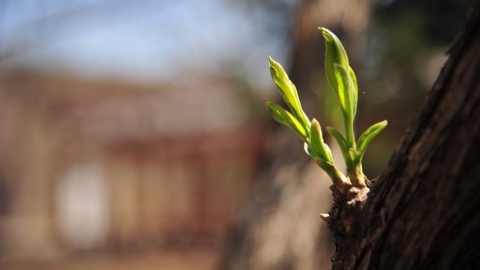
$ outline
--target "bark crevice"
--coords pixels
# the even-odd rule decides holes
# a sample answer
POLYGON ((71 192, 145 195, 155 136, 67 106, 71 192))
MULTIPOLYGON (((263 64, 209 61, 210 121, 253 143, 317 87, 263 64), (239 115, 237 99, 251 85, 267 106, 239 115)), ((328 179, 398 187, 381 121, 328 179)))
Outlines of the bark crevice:
POLYGON ((480 14, 478 9, 472 13, 467 27, 451 50, 451 55, 430 93, 420 114, 408 132, 400 147, 392 158, 387 168, 370 191, 363 207, 352 212, 340 198, 331 211, 338 217, 345 219, 347 223, 357 224, 354 235, 345 234, 340 226, 329 226, 335 235, 344 235, 349 239, 339 238, 332 269, 480 269, 480 244, 470 239, 479 239, 480 213, 476 210, 480 204, 480 139, 480 71, 480 14), (343 247, 346 242, 350 247, 343 247))

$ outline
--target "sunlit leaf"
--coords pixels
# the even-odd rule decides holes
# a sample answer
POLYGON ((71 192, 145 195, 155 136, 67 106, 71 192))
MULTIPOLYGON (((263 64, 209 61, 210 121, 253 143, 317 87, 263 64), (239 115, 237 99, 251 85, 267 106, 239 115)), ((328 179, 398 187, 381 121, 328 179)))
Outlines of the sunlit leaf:
POLYGON ((359 154, 358 152, 351 148, 350 148, 348 152, 349 156, 349 158, 351 161, 355 161, 356 162, 358 160, 359 154))
POLYGON ((336 35, 329 30, 321 27, 319 29, 322 33, 325 40, 326 49, 325 56, 325 69, 328 81, 334 90, 337 89, 338 84, 337 80, 335 76, 335 67, 334 69, 335 64, 342 66, 347 69, 349 67, 349 63, 347 55, 343 45, 336 35))
POLYGON ((353 106, 353 102, 357 100, 357 97, 355 88, 354 83, 351 76, 349 71, 345 67, 335 64, 334 69, 335 67, 335 76, 337 79, 338 84, 337 93, 340 103, 346 119, 347 119, 349 124, 353 124, 354 114, 355 109, 356 111, 356 106, 357 105, 353 106))
POLYGON ((331 161, 332 165, 334 161, 333 162, 333 157, 330 147, 324 142, 323 144, 325 148, 325 152, 327 153, 329 159, 327 160, 331 161))
POLYGON ((310 131, 310 145, 312 148, 315 154, 317 154, 319 158, 320 158, 331 163, 333 162, 333 160, 331 152, 329 148, 325 145, 322 132, 321 127, 319 123, 316 119, 313 119, 310 131))
POLYGON ((352 68, 349 65, 349 73, 353 83, 354 89, 353 87, 353 91, 351 91, 351 102, 353 113, 353 117, 355 117, 357 109, 358 97, 358 86, 356 76, 352 68))
POLYGON ((284 109, 280 106, 274 103, 267 100, 264 101, 264 102, 273 118, 278 122, 286 126, 291 128, 303 141, 306 141, 307 137, 307 133, 300 122, 290 113, 284 109))
POLYGON ((304 144, 304 150, 307 154, 308 155, 313 158, 317 158, 317 155, 316 154, 310 145, 306 142, 304 144))
POLYGON ((295 86, 290 80, 287 74, 281 65, 270 57, 269 58, 271 75, 280 92, 283 99, 291 110, 293 114, 307 131, 310 127, 310 122, 306 115, 303 111, 297 91, 295 86))
POLYGON ((373 139, 375 137, 386 127, 388 122, 385 120, 383 121, 375 124, 368 128, 359 138, 357 143, 357 147, 358 159, 361 160, 368 146, 373 139))
POLYGON ((332 127, 326 127, 327 132, 336 140, 341 150, 343 156, 346 161, 349 153, 349 148, 346 140, 343 136, 339 131, 332 127))

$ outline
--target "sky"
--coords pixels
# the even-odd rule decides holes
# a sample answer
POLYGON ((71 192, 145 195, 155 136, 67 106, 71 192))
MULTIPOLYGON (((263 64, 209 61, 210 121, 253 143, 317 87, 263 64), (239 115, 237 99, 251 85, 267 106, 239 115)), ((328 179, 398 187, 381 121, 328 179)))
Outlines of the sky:
POLYGON ((281 61, 285 61, 289 44, 282 44, 279 37, 287 35, 288 28, 282 33, 267 33, 266 18, 282 16, 274 13, 268 14, 253 6, 239 4, 235 1, 221 0, 166 0, 160 1, 146 0, 136 1, 114 0, 2 0, 0 5, 0 53, 13 56, 0 59, 0 68, 9 68, 21 66, 62 70, 94 77, 122 77, 137 80, 163 80, 194 71, 211 72, 222 72, 229 63, 239 63, 239 70, 253 83, 266 86, 269 82, 267 55, 271 55, 281 61))

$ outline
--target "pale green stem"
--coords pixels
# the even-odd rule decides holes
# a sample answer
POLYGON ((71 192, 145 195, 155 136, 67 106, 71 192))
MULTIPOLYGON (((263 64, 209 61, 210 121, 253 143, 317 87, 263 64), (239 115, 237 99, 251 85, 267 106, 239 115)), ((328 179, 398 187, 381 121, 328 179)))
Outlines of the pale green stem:
POLYGON ((351 119, 345 118, 345 126, 346 140, 349 145, 349 148, 354 149, 356 149, 356 145, 354 131, 353 123, 353 119, 351 119))
POLYGON ((342 194, 345 194, 349 187, 352 185, 348 178, 333 164, 329 164, 326 162, 322 160, 317 159, 316 161, 319 166, 327 173, 332 180, 334 184, 337 188, 342 194))

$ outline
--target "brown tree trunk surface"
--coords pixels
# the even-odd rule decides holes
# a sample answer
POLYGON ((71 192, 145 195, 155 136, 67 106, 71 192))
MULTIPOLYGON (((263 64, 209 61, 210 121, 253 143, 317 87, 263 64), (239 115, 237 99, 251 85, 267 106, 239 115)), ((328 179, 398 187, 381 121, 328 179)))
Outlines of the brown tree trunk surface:
POLYGON ((411 127, 387 168, 372 188, 366 201, 358 201, 348 204, 346 198, 338 197, 331 211, 332 218, 328 224, 335 236, 337 248, 333 263, 333 269, 380 269, 384 270, 405 269, 480 269, 480 10, 472 11, 467 27, 451 49, 449 59, 432 89, 418 118, 411 127), (345 225, 351 226, 345 231, 345 225))

